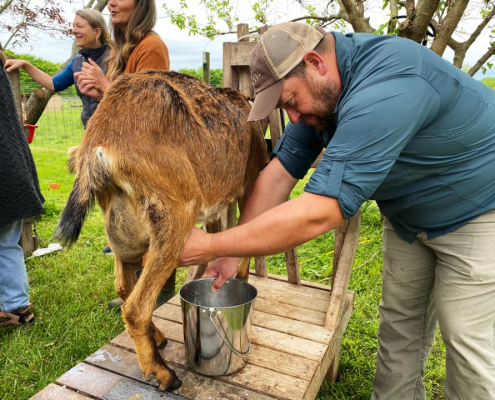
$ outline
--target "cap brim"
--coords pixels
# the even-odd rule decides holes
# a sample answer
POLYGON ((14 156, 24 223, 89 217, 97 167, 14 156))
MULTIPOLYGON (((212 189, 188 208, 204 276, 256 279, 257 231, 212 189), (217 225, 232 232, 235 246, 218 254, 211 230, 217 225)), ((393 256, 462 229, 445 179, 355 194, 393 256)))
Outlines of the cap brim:
POLYGON ((281 79, 260 92, 256 95, 254 103, 249 115, 248 121, 255 121, 263 119, 268 116, 275 109, 280 98, 281 92, 282 92, 283 80, 281 79))

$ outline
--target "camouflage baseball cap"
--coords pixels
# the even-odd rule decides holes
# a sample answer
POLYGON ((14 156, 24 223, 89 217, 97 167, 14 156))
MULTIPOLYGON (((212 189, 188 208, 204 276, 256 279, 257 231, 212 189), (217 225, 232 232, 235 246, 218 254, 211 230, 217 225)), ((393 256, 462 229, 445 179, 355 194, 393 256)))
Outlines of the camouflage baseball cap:
POLYGON ((253 107, 249 115, 248 121, 255 121, 265 118, 275 109, 281 94, 284 77, 301 62, 306 52, 313 50, 324 36, 321 32, 306 24, 289 22, 276 25, 265 32, 251 53, 250 60, 251 75, 254 91, 256 95, 253 107))

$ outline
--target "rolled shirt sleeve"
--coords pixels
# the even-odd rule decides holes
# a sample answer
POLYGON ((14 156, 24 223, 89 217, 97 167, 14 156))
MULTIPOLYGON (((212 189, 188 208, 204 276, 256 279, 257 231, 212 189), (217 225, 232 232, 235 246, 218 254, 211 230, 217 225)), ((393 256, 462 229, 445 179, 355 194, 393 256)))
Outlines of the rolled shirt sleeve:
POLYGON ((271 158, 276 156, 279 160, 284 168, 288 171, 291 176, 297 179, 302 179, 307 173, 311 166, 323 149, 324 144, 316 131, 310 126, 303 123, 288 123, 281 138, 278 142, 271 154, 271 158))

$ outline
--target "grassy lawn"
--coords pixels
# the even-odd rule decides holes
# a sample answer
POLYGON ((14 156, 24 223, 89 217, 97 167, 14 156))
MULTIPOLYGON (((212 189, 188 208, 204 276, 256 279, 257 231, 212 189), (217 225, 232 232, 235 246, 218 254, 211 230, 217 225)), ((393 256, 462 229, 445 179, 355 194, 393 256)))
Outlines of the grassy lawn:
MULTIPOLYGON (((30 297, 37 320, 34 326, 27 328, 4 328, 0 330, 0 399, 24 400, 29 398, 124 330, 119 310, 107 310, 107 302, 116 296, 113 284, 113 259, 101 253, 106 241, 100 210, 94 210, 90 215, 84 226, 80 239, 72 248, 26 260, 30 286, 30 297)), ((350 287, 356 293, 355 310, 344 337, 340 360, 339 381, 334 384, 323 384, 318 399, 370 399, 377 346, 378 310, 381 287, 381 219, 377 207, 372 203, 363 212, 361 232, 350 287)), ((62 146, 46 147, 35 140, 32 145, 43 193, 46 198, 46 212, 36 224, 42 247, 47 247, 74 180, 66 169, 66 147, 79 143, 80 137, 69 135, 62 146), (60 189, 48 189, 54 181, 60 185, 60 189)), ((333 243, 333 231, 298 248, 301 278, 330 285, 333 243)), ((426 385, 429 399, 443 399, 442 389, 445 371, 443 366, 444 352, 443 345, 437 340, 427 367, 426 385)), ((268 258, 269 273, 285 274, 284 256, 280 255, 268 258)), ((187 272, 184 268, 178 272, 177 287, 183 282, 187 272)), ((304 181, 295 188, 294 195, 301 193, 304 181)))

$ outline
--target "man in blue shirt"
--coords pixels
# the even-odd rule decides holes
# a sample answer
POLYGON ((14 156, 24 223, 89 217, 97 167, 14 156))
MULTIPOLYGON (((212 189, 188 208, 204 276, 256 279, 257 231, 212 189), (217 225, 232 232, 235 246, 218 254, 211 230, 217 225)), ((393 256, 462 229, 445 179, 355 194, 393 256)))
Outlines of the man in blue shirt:
POLYGON ((219 234, 208 234, 193 229, 180 260, 183 266, 216 259, 208 268, 206 275, 218 277, 214 284, 216 289, 235 273, 237 259, 231 257, 275 254, 298 245, 334 228, 343 220, 355 214, 366 199, 374 199, 385 217, 383 240, 384 266, 377 368, 372 399, 426 399, 422 380, 427 357, 433 342, 438 319, 447 351, 446 399, 495 399, 495 92, 417 43, 396 37, 361 34, 325 33, 303 24, 286 23, 275 26, 265 33, 251 55, 251 69, 256 98, 249 120, 261 120, 278 106, 286 110, 291 121, 274 151, 272 160, 260 176, 241 217, 240 226, 219 234), (304 176, 323 148, 325 152, 300 198, 284 202, 297 181, 304 176))

